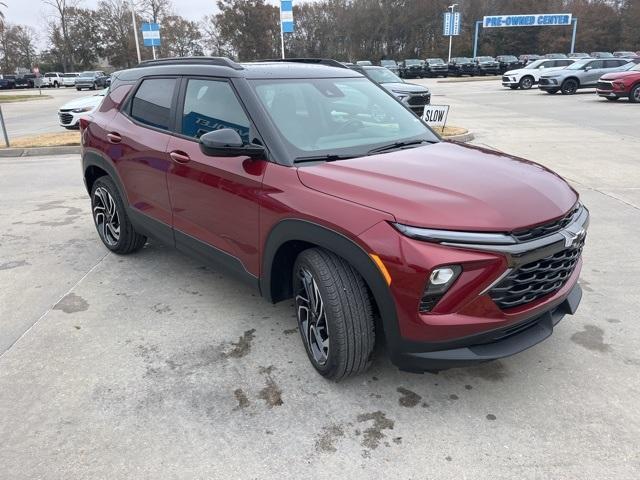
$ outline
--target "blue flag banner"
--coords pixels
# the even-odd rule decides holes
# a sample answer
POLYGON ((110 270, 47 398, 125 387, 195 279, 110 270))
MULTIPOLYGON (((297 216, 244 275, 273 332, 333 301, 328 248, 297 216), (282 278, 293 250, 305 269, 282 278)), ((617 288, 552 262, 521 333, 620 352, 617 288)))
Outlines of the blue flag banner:
POLYGON ((142 23, 142 30, 143 42, 144 46, 160 46, 160 28, 159 24, 155 23, 142 23))
POLYGON ((280 4, 280 12, 281 28, 283 33, 293 33, 294 31, 292 4, 292 0, 282 0, 280 4))

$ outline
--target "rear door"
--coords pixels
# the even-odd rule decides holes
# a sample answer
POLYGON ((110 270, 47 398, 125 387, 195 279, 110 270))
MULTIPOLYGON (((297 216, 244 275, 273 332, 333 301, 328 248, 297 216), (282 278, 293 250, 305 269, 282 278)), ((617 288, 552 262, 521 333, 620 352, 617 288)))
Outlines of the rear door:
POLYGON ((200 149, 199 138, 204 133, 223 128, 235 129, 246 143, 254 141, 255 131, 231 83, 226 79, 186 77, 182 82, 176 129, 178 135, 170 138, 167 150, 172 159, 168 174, 168 184, 172 207, 176 244, 180 249, 223 265, 245 277, 257 277, 259 273, 259 201, 261 197, 262 179, 268 162, 264 159, 251 159, 245 156, 226 157, 205 155, 200 149))
POLYGON ((109 153, 115 164, 126 191, 130 207, 131 215, 137 227, 169 244, 173 244, 173 234, 171 230, 172 215, 167 186, 167 174, 172 162, 166 149, 170 137, 169 133, 173 127, 178 81, 176 77, 144 78, 138 85, 134 94, 123 108, 120 114, 116 115, 108 127, 107 140, 110 144, 109 153))

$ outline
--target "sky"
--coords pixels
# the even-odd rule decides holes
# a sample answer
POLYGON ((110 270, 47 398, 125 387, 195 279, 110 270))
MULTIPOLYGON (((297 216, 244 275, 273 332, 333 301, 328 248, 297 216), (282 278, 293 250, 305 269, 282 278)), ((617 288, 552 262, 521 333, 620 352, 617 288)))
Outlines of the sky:
MULTIPOLYGON (((4 9, 5 15, 5 19, 6 23, 22 24, 31 26, 39 33, 38 44, 41 48, 46 46, 46 37, 45 28, 47 15, 51 15, 52 9, 40 0, 2 0, 8 7, 4 9)), ((172 0, 177 13, 190 20, 199 21, 206 15, 212 13, 217 10, 216 4, 216 0, 172 0)), ((95 8, 99 0, 79 0, 79 6, 86 8, 95 8)))

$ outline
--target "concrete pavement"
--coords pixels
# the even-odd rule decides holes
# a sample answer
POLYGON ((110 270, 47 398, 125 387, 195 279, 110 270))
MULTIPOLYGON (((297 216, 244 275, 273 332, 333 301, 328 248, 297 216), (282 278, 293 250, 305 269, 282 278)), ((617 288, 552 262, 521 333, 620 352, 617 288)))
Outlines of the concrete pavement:
POLYGON ((0 361, 0 479, 137 478, 302 478, 637 479, 640 474, 640 370, 638 306, 640 299, 640 254, 634 245, 640 228, 640 132, 625 125, 640 125, 640 108, 580 96, 556 98, 534 92, 503 91, 486 81, 460 91, 460 84, 440 84, 427 80, 435 95, 432 102, 451 104, 450 121, 474 130, 477 142, 536 160, 569 178, 592 213, 581 280, 585 293, 579 313, 560 322, 550 339, 519 355, 498 362, 431 375, 415 375, 397 371, 380 350, 369 373, 337 385, 326 382, 308 365, 289 301, 272 307, 236 281, 153 242, 137 255, 120 257, 109 253, 98 243, 76 156, 0 159, 0 361))

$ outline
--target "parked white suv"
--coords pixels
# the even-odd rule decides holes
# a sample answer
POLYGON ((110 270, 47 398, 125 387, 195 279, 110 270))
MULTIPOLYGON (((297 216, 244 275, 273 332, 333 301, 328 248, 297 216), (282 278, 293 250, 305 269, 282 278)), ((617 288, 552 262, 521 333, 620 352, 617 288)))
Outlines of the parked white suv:
POLYGON ((93 95, 79 98, 77 98, 61 106, 58 111, 59 124, 63 127, 70 129, 78 128, 80 119, 81 117, 85 117, 95 112, 108 92, 107 88, 93 95))
POLYGON ((502 79, 502 85, 515 90, 519 88, 524 90, 529 89, 538 82, 542 73, 562 69, 575 62, 575 59, 539 59, 527 65, 523 68, 504 72, 502 79))
POLYGON ((75 85, 75 80, 78 76, 80 74, 76 73, 64 73, 62 76, 62 85, 65 87, 74 87, 75 85))
POLYGON ((40 77, 40 87, 52 87, 57 88, 63 85, 63 73, 57 72, 48 72, 40 77))

